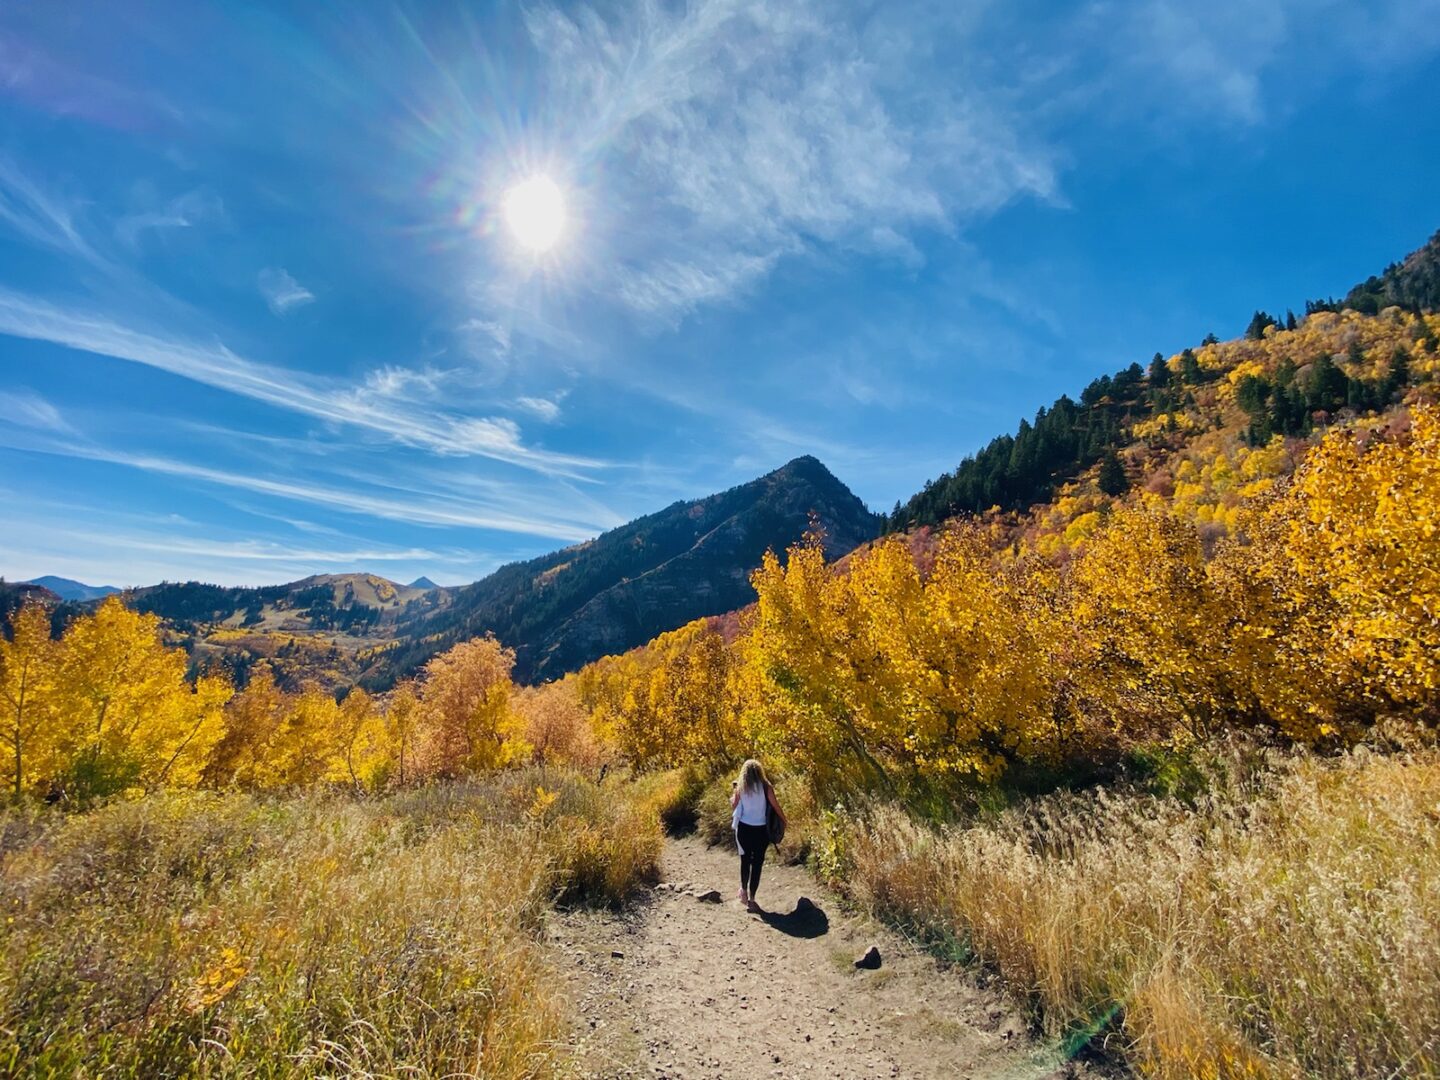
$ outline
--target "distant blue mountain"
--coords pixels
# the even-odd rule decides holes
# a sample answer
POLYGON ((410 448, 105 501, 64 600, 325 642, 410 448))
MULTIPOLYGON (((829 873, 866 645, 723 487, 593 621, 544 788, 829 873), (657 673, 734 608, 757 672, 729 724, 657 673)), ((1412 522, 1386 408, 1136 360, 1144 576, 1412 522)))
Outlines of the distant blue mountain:
POLYGON ((51 575, 46 575, 21 584, 34 584, 50 590, 66 601, 87 601, 100 599, 122 591, 114 586, 92 586, 73 580, 51 575))
POLYGON ((409 583, 408 587, 413 588, 427 590, 435 589, 439 587, 438 585, 426 576, 422 576, 409 583))

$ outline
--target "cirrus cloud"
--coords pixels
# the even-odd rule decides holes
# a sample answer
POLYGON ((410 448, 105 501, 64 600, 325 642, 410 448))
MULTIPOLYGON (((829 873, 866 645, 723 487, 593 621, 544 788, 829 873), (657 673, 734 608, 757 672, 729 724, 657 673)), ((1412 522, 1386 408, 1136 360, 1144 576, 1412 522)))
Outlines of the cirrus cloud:
POLYGON ((654 223, 643 235, 616 230, 618 299, 633 310, 672 324, 690 311, 752 289, 785 256, 842 247, 913 262, 918 255, 906 234, 925 229, 945 231, 1021 197, 1055 198, 1058 185, 1049 150, 1027 139, 1004 96, 965 78, 963 69, 947 69, 948 80, 928 83, 915 72, 940 69, 937 38, 965 44, 966 28, 933 8, 907 7, 910 23, 783 0, 707 0, 678 10, 652 1, 614 18, 591 8, 537 7, 526 16, 530 36, 544 58, 556 114, 574 117, 567 138, 577 160, 624 161, 631 187, 614 193, 622 213, 654 223))

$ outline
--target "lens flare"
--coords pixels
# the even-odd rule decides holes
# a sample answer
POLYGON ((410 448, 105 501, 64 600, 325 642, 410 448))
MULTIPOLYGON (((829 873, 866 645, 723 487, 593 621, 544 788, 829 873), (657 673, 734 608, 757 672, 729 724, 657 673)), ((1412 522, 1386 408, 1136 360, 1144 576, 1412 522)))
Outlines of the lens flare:
POLYGON ((538 175, 516 184, 506 192, 503 204, 504 219, 515 241, 521 246, 537 254, 545 252, 555 245, 563 232, 566 218, 564 197, 558 185, 548 176, 538 175))

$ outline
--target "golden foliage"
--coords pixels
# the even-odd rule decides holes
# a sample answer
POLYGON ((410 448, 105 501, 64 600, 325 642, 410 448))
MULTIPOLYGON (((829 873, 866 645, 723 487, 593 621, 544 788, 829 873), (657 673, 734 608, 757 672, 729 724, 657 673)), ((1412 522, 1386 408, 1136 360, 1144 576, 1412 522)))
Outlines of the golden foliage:
POLYGON ((5 710, 0 735, 8 747, 0 766, 0 775, 17 797, 57 771, 61 748, 52 714, 56 645, 51 641, 50 615, 41 604, 27 602, 14 617, 10 640, 0 635, 0 705, 5 710))
POLYGON ((1281 442, 1181 465, 1172 501, 1151 495, 1129 505, 1078 502, 1068 509, 1073 545, 1059 563, 1020 551, 995 552, 995 530, 985 523, 953 525, 921 560, 900 537, 887 538, 832 567, 814 540, 766 557, 752 578, 759 598, 732 647, 702 621, 662 637, 640 651, 595 662, 574 679, 601 735, 631 762, 646 767, 721 762, 756 748, 801 770, 818 790, 884 789, 991 781, 1011 766, 1109 760, 1133 747, 1189 744, 1228 730, 1262 728, 1304 745, 1344 745, 1386 714, 1440 715, 1440 409, 1416 404, 1411 424, 1382 434, 1336 430, 1305 458, 1291 483, 1292 451, 1281 442), (1218 542, 1183 488, 1203 475, 1204 489, 1223 498, 1227 532, 1218 542))
POLYGON ((627 760, 640 767, 727 763, 741 746, 737 717, 736 658, 717 629, 705 620, 698 620, 661 635, 644 648, 619 656, 608 657, 587 666, 573 678, 575 691, 601 738, 627 760))
POLYGON ((529 748, 533 762, 540 765, 564 765, 586 770, 600 767, 611 757, 597 737, 589 715, 580 700, 575 679, 568 678, 540 686, 518 689, 512 699, 512 707, 519 720, 521 736, 529 748))
POLYGON ((422 715, 421 743, 417 748, 417 761, 424 772, 433 775, 457 775, 463 772, 496 768, 521 756, 516 720, 509 707, 514 652, 501 646, 492 635, 460 643, 426 663, 422 715))

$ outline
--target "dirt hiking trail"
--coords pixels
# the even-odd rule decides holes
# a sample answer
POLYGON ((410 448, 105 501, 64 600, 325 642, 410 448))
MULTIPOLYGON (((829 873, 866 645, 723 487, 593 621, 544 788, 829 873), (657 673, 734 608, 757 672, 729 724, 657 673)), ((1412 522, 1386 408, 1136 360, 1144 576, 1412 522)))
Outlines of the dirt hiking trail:
POLYGON ((569 975, 582 1022, 575 1037, 582 1076, 602 1078, 672 1078, 809 1077, 848 1080, 895 1077, 1037 1080, 1104 1075, 1092 1067, 1064 1061, 1054 1047, 1036 1042, 1019 1012, 961 968, 946 968, 893 932, 843 906, 804 870, 767 859, 758 897, 764 913, 749 914, 736 898, 739 862, 732 845, 709 847, 695 837, 667 841, 661 881, 649 900, 628 916, 576 912, 556 920, 552 935, 569 975), (857 970, 852 962, 873 944, 883 958, 879 970, 857 970), (697 899, 712 888, 721 892, 719 903, 697 899), (809 897, 818 909, 796 911, 800 897, 809 897))

